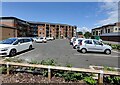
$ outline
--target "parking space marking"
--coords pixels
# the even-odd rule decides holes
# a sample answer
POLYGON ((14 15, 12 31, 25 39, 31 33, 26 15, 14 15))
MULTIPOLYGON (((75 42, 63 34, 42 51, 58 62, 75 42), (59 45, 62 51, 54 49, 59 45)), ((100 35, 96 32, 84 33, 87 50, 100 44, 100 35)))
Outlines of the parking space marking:
POLYGON ((81 56, 79 55, 84 56, 94 56, 107 57, 120 57, 118 56, 110 55, 98 54, 86 54, 78 53, 73 54, 76 55, 81 56))
POLYGON ((24 53, 21 53, 15 56, 16 57, 18 57, 31 52, 35 50, 31 50, 24 53))

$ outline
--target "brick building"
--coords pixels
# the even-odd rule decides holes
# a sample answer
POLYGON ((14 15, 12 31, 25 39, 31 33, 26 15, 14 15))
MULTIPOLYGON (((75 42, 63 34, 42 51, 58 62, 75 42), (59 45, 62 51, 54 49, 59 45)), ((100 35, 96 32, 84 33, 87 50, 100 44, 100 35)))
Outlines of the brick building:
POLYGON ((3 35, 4 33, 8 34, 7 30, 6 32, 5 30, 3 26, 3 25, 8 27, 6 28, 8 29, 12 27, 16 30, 15 32, 15 36, 8 36, 11 37, 47 37, 62 38, 71 37, 76 36, 76 31, 77 27, 75 26, 73 26, 65 24, 54 23, 40 22, 34 22, 22 20, 15 17, 1 17, 0 20, 1 27, 0 28, 3 35))
POLYGON ((97 28, 92 29, 92 36, 100 36, 100 38, 107 41, 111 41, 120 42, 120 22, 117 22, 117 23, 105 25, 97 28))
POLYGON ((11 37, 16 37, 17 35, 17 29, 14 27, 9 26, 5 25, 0 25, 0 40, 5 39, 11 37))

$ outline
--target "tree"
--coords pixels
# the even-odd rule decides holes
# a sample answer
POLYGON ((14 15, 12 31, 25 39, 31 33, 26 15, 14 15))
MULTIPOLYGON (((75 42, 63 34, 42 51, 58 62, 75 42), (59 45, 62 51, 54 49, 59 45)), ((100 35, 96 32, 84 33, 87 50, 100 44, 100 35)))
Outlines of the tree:
POLYGON ((83 35, 83 33, 84 32, 80 31, 76 33, 79 35, 83 35))
POLYGON ((91 33, 87 31, 88 32, 85 32, 84 36, 85 38, 89 38, 93 35, 91 33))

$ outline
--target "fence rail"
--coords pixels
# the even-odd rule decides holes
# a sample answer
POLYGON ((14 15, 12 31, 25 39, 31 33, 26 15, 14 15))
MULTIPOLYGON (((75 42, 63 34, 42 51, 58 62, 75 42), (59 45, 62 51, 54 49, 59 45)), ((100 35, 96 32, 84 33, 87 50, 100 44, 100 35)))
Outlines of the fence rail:
POLYGON ((7 67, 7 75, 9 75, 9 68, 10 64, 12 66, 19 66, 28 67, 32 67, 41 68, 48 69, 48 79, 50 82, 51 76, 51 70, 60 70, 73 71, 83 72, 87 73, 91 73, 98 74, 98 82, 100 85, 103 84, 103 75, 113 75, 120 76, 120 72, 113 71, 109 71, 97 70, 88 69, 82 68, 77 68, 71 67, 73 68, 67 67, 55 66, 41 65, 32 64, 22 63, 9 62, 5 62, 1 61, 0 64, 1 65, 6 65, 7 67))

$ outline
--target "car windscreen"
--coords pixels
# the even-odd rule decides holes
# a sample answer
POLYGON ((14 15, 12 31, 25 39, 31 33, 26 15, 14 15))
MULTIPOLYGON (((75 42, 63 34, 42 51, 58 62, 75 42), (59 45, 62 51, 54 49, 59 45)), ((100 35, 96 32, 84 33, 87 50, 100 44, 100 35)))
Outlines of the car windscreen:
POLYGON ((78 40, 79 44, 84 40, 78 40))
POLYGON ((0 44, 11 44, 18 39, 15 38, 11 38, 4 40, 0 41, 0 44))

